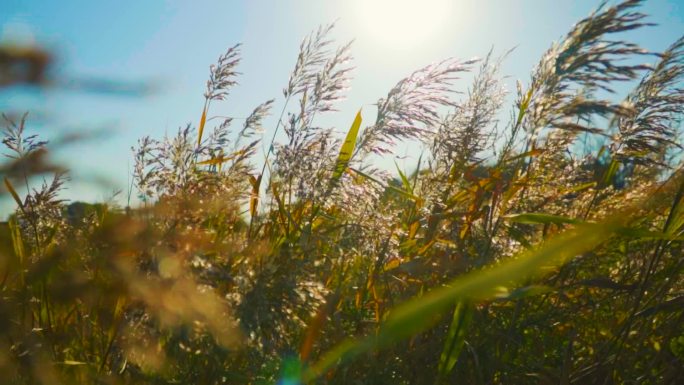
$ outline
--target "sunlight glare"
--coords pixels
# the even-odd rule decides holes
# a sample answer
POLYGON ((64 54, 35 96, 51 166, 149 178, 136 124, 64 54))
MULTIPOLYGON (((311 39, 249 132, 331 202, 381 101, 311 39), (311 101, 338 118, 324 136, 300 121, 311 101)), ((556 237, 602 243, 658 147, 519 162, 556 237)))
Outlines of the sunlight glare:
POLYGON ((379 42, 397 48, 409 48, 429 40, 438 38, 440 30, 444 27, 452 12, 453 0, 354 0, 355 13, 359 18, 364 32, 379 42))

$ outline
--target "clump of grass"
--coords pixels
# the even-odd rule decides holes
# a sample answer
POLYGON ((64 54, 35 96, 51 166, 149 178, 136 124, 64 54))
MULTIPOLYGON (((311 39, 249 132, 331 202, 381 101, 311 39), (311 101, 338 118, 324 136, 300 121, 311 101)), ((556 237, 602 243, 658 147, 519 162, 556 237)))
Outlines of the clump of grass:
POLYGON ((3 138, 9 160, 0 166, 5 177, 3 191, 15 199, 18 209, 0 231, 0 373, 7 384, 104 383, 120 384, 369 383, 414 384, 455 383, 675 383, 682 378, 682 254, 684 177, 680 157, 683 61, 682 38, 661 54, 650 54, 617 34, 649 25, 636 0, 628 0, 611 7, 604 3, 545 53, 527 85, 519 83, 509 122, 498 122, 506 101, 502 72, 514 53, 469 60, 447 59, 410 73, 378 101, 376 115, 360 110, 343 141, 332 127, 322 127, 315 118, 334 111, 352 75, 351 43, 335 46, 332 25, 322 26, 304 39, 282 98, 261 103, 244 119, 211 116, 211 106, 228 99, 238 78, 239 44, 229 49, 212 67, 198 126, 190 124, 161 139, 143 137, 134 148, 134 187, 144 204, 124 210, 108 204, 63 203, 58 197, 66 175, 47 158, 51 145, 25 133, 25 122, 8 122, 3 138), (382 171, 373 167, 373 157, 390 154, 399 140, 423 145, 426 155, 410 170, 382 171), (261 169, 257 155, 265 119, 279 102, 282 106, 261 169), (603 97, 616 83, 640 79, 633 91, 616 98, 603 97), (29 188, 36 174, 54 174, 53 180, 34 190, 29 188), (603 147, 576 149, 587 137, 603 138, 603 147), (459 75, 476 69, 470 88, 457 83, 459 75), (655 57, 656 65, 632 64, 655 57), (14 186, 27 185, 24 199, 14 186), (282 129, 285 141, 275 141, 282 129))

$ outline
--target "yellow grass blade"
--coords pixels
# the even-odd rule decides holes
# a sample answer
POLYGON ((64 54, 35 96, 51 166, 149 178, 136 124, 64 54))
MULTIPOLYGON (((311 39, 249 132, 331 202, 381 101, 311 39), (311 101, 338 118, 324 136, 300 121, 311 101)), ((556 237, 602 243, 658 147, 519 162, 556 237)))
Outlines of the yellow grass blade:
POLYGON ((199 146, 201 143, 202 138, 205 124, 206 123, 207 105, 205 104, 198 129, 198 141, 197 145, 199 146))
POLYGON ((218 157, 203 161, 197 163, 197 165, 219 165, 233 159, 241 153, 237 152, 228 156, 218 156, 218 157))
POLYGON ((256 216, 258 201, 260 185, 262 178, 262 174, 255 178, 252 174, 249 177, 252 190, 250 200, 250 214, 253 219, 256 216))
POLYGON ((4 183, 6 187, 12 196, 15 201, 23 212, 24 210, 23 204, 19 196, 16 191, 7 177, 4 178, 4 183))
POLYGON ((337 159, 335 169, 333 173, 331 182, 333 183, 337 182, 345 171, 354 151, 359 130, 362 120, 361 110, 359 110, 348 132, 337 159))

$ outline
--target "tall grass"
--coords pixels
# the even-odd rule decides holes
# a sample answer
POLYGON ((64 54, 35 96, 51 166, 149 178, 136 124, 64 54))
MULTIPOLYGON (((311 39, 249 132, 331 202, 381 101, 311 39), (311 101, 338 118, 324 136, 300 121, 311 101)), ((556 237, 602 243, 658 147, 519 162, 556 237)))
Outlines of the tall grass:
POLYGON ((188 125, 162 139, 143 137, 134 148, 134 188, 144 204, 124 210, 110 204, 65 203, 57 198, 67 175, 48 158, 50 144, 25 134, 25 121, 8 121, 3 140, 9 160, 1 166, 5 193, 18 207, 0 232, 0 379, 6 384, 138 384, 285 384, 308 383, 343 384, 679 383, 684 379, 683 183, 679 122, 684 111, 684 36, 663 53, 652 53, 620 38, 620 33, 650 25, 636 0, 610 6, 603 4, 545 53, 527 83, 519 83, 509 122, 497 121, 506 100, 501 72, 510 55, 487 54, 483 59, 447 59, 410 73, 377 102, 377 111, 359 111, 343 139, 316 121, 323 114, 334 113, 351 77, 351 43, 335 47, 332 25, 322 27, 305 38, 284 92, 275 128, 262 126, 277 101, 264 101, 245 120, 212 118, 211 107, 227 99, 239 76, 240 46, 233 46, 211 68, 198 127, 188 125), (408 139, 422 144, 426 151, 414 168, 390 173, 373 166, 373 158, 390 154, 395 144, 408 139), (475 71, 471 86, 459 94, 454 81, 468 71, 475 71), (621 81, 636 85, 627 95, 605 97, 621 81), (602 137, 603 146, 576 150, 586 137, 602 137), (53 174, 52 181, 30 189, 37 174, 53 174), (256 164, 261 146, 267 149, 263 166, 256 164), (268 142, 260 143, 265 128, 273 131, 268 142), (16 190, 20 184, 30 191, 23 198, 16 190))

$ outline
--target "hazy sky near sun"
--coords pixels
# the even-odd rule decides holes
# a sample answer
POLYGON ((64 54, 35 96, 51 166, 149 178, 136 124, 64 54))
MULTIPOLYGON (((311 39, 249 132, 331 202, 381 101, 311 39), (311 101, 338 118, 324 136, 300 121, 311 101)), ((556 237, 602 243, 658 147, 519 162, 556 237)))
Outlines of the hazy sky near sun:
MULTIPOLYGON (((58 157, 73 169, 74 180, 67 195, 70 199, 102 200, 114 187, 125 191, 132 160, 130 148, 140 136, 149 135, 158 138, 190 122, 197 124, 203 103, 203 94, 209 66, 230 46, 243 42, 240 83, 225 102, 213 104, 211 114, 244 117, 259 103, 276 97, 275 112, 283 106, 282 89, 295 62, 301 38, 319 25, 337 20, 334 36, 341 43, 355 38, 353 48, 355 71, 347 99, 339 105, 340 112, 322 118, 318 122, 337 126, 342 136, 358 108, 364 106, 364 120, 373 121, 375 112, 372 104, 402 78, 421 66, 449 57, 468 58, 485 55, 492 46, 499 53, 517 47, 503 64, 509 90, 514 91, 515 80, 527 81, 531 70, 546 49, 598 5, 598 1, 522 0, 412 0, 280 1, 276 0, 220 1, 123 0, 113 1, 71 0, 0 0, 0 41, 33 42, 55 49, 59 60, 57 75, 68 77, 90 77, 129 81, 150 81, 160 87, 154 95, 137 98, 59 90, 37 90, 23 89, 0 90, 0 112, 30 111, 35 118, 28 120, 31 131, 53 137, 67 131, 105 128, 108 136, 60 150, 58 157), (106 179, 112 184, 107 187, 85 182, 96 178, 106 179)), ((680 0, 651 0, 642 8, 658 25, 628 36, 648 49, 662 50, 684 32, 684 3, 680 0)), ((419 152, 400 148, 396 155, 408 155, 407 168, 419 152)), ((269 138, 276 122, 274 117, 266 125, 265 138, 269 138)), ((7 212, 8 202, 0 202, 0 216, 7 212)), ((456 84, 464 92, 467 88, 467 81, 456 84)))

